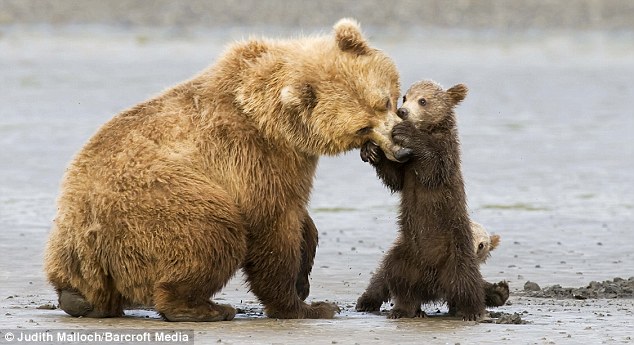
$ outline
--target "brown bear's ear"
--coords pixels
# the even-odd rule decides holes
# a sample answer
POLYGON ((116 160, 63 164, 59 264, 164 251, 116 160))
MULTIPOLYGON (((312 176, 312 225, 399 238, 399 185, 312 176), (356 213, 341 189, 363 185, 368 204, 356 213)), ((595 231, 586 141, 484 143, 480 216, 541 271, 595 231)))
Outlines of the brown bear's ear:
POLYGON ((348 18, 343 18, 337 22, 334 26, 335 38, 339 48, 345 52, 350 52, 359 55, 364 55, 372 53, 372 49, 367 43, 361 32, 360 25, 354 19, 348 18))
POLYGON ((457 105, 459 103, 466 97, 468 90, 467 86, 463 84, 457 84, 447 90, 447 93, 453 104, 453 105, 457 105))
POLYGON ((281 102, 285 109, 297 112, 304 111, 309 111, 313 109, 317 103, 317 97, 313 86, 309 83, 299 83, 301 84, 285 86, 281 89, 280 96, 281 102))

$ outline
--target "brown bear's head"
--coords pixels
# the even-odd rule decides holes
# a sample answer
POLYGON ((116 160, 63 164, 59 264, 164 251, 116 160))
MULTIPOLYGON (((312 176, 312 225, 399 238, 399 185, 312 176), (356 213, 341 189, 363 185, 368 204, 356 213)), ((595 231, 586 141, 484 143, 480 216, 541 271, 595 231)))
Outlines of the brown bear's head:
POLYGON ((393 61, 382 52, 370 46, 363 36, 357 23, 350 19, 342 19, 334 27, 334 37, 326 37, 319 39, 307 39, 306 44, 297 47, 298 54, 293 56, 294 60, 285 62, 295 69, 296 73, 287 74, 279 98, 290 122, 294 124, 290 139, 307 152, 315 155, 336 154, 361 147, 363 143, 371 140, 379 145, 390 159, 394 159, 393 154, 397 149, 391 141, 391 128, 401 120, 396 115, 396 105, 399 95, 399 76, 393 61))
POLYGON ((465 98, 468 91, 467 87, 463 84, 456 85, 445 91, 440 85, 433 81, 427 80, 415 83, 410 87, 403 98, 403 106, 397 110, 398 116, 405 120, 409 120, 414 122, 418 128, 433 126, 454 115, 453 108, 465 98))

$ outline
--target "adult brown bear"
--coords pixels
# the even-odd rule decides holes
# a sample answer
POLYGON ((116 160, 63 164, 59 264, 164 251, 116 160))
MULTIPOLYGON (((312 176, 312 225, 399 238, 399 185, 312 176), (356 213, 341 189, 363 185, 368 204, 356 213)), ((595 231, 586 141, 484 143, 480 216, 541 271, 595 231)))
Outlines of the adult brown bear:
POLYGON ((54 227, 47 245, 45 271, 59 295, 60 308, 73 316, 120 317, 127 305, 153 306, 167 321, 208 321, 231 320, 235 314, 234 307, 212 303, 209 298, 222 289, 239 268, 245 271, 250 288, 264 305, 267 316, 279 318, 332 318, 339 308, 331 303, 305 304, 309 279, 318 233, 306 209, 319 156, 336 154, 357 148, 369 140, 379 143, 386 152, 392 152, 389 132, 397 118, 395 105, 399 94, 399 75, 391 59, 365 41, 356 22, 345 18, 334 25, 334 35, 283 40, 252 40, 233 44, 216 63, 192 79, 115 116, 96 133, 74 158, 64 177, 54 227))

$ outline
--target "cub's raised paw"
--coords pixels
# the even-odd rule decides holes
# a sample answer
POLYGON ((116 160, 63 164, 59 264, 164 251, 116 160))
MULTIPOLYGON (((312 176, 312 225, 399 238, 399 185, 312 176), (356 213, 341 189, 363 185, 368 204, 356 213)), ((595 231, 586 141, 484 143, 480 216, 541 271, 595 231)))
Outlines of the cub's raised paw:
POLYGON ((394 143, 404 148, 410 148, 414 146, 413 140, 416 135, 418 131, 415 126, 411 121, 404 121, 395 125, 392 130, 392 138, 394 143))

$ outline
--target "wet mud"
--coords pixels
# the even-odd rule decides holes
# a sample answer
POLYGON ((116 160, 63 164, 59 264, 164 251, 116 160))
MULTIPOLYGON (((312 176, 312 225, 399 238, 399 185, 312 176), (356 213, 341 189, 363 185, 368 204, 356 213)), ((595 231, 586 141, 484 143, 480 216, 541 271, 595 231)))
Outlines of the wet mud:
POLYGON ((606 280, 601 282, 593 281, 586 286, 576 288, 570 287, 563 287, 558 284, 548 286, 542 289, 535 283, 526 282, 523 295, 530 297, 545 298, 551 298, 564 299, 569 298, 583 300, 590 298, 593 299, 633 298, 634 298, 634 276, 627 279, 617 277, 611 280, 606 280))

